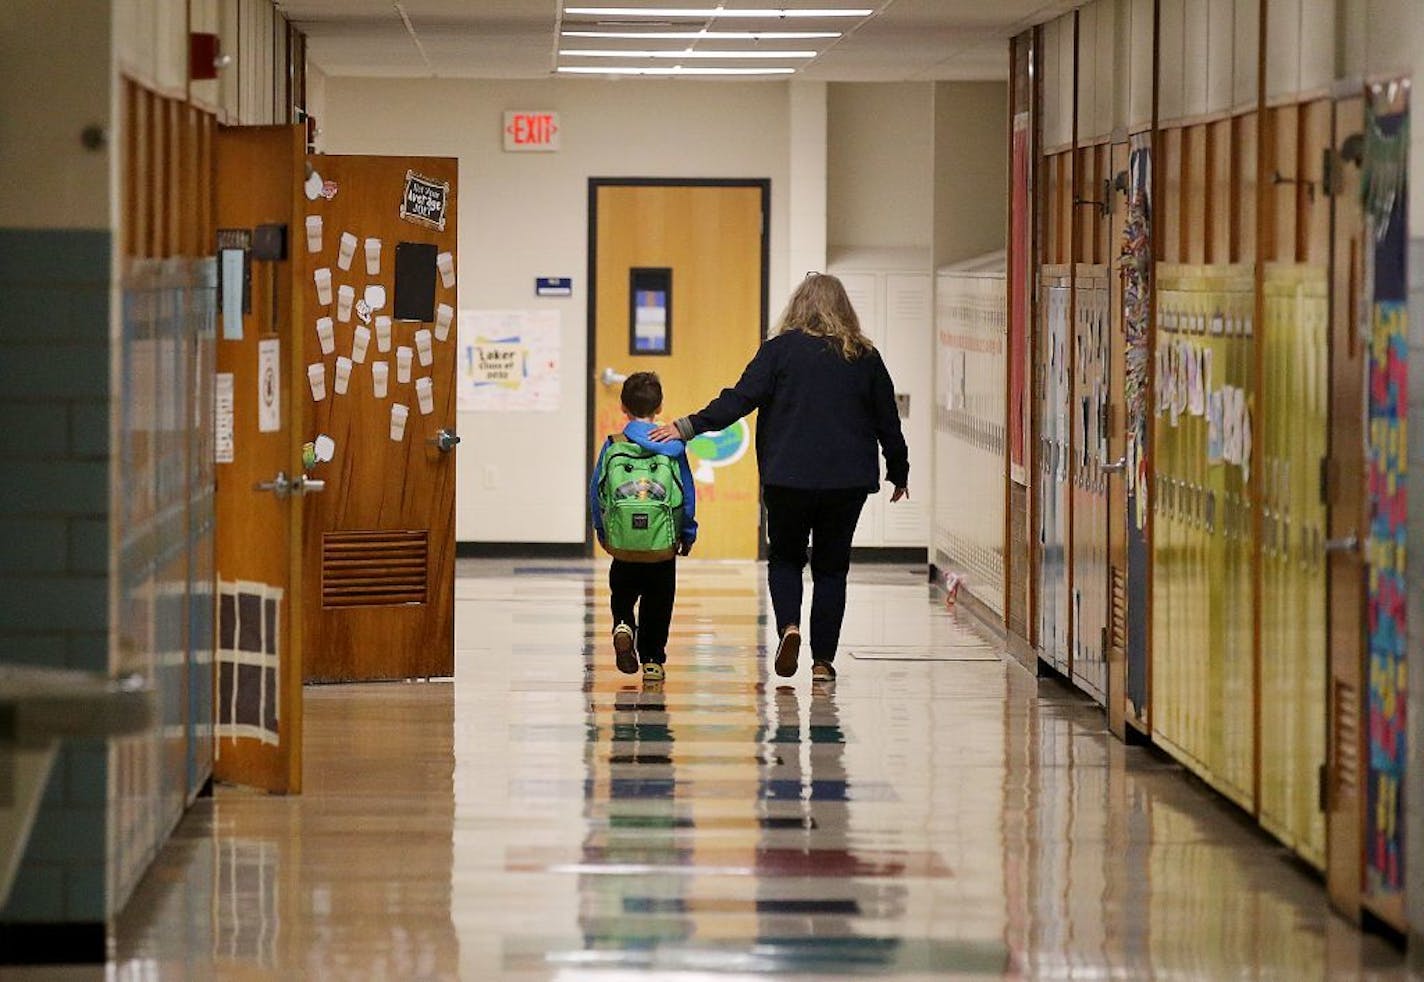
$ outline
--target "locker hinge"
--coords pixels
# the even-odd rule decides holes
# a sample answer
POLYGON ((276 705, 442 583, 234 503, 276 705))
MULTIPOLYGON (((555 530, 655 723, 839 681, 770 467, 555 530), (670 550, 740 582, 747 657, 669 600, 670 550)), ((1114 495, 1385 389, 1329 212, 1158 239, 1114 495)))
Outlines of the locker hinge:
POLYGON ((1329 812, 1330 798, 1330 779, 1329 768, 1327 764, 1323 763, 1318 766, 1317 784, 1317 809, 1323 813, 1329 812))

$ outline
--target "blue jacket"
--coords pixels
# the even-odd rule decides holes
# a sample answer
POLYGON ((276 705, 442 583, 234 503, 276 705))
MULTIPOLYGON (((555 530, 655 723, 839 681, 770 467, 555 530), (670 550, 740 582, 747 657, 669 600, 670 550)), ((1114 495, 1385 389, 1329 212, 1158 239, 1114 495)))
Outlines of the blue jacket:
MULTIPOLYGON (((649 435, 659 424, 641 420, 629 420, 623 431, 624 437, 643 448, 677 460, 683 495, 683 515, 679 535, 680 540, 689 547, 695 542, 698 531, 696 517, 696 496, 694 480, 685 451, 685 443, 679 439, 660 443, 650 441, 649 435)), ((604 539, 604 527, 598 495, 598 475, 609 444, 605 440, 593 470, 588 493, 590 510, 594 529, 600 541, 604 539)))

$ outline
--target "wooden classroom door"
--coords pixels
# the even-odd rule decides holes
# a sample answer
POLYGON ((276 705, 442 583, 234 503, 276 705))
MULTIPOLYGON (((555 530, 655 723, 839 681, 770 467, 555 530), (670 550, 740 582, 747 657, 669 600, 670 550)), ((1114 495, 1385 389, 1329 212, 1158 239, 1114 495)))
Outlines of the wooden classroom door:
MULTIPOLYGON (((769 186, 764 180, 656 183, 593 179, 590 188, 592 312, 593 410, 590 420, 590 467, 605 436, 621 430, 625 422, 619 399, 621 379, 636 371, 657 371, 664 388, 664 421, 697 411, 723 388, 734 384, 757 349, 766 329, 766 227, 769 186)), ((724 430, 699 435, 687 447, 696 485, 699 534, 694 557, 756 559, 761 536, 758 475, 754 449, 754 419, 749 417, 724 430)))
POLYGON ((1336 103, 1332 160, 1338 183, 1332 190, 1334 206, 1329 375, 1329 440, 1326 491, 1328 537, 1325 546, 1327 557, 1328 677, 1325 809, 1327 887, 1332 905, 1351 920, 1359 918, 1364 858, 1364 754, 1363 701, 1365 558, 1361 544, 1366 536, 1364 450, 1366 340, 1363 335, 1366 244, 1360 200, 1360 169, 1343 158, 1341 148, 1353 136, 1358 143, 1365 129, 1364 98, 1351 98, 1336 103))
POLYGON ((300 440, 293 422, 294 400, 302 394, 300 347, 294 328, 300 317, 301 296, 292 289, 292 258, 260 259, 254 242, 259 226, 290 228, 299 216, 305 137, 302 127, 219 127, 214 146, 215 207, 220 285, 215 391, 217 637, 214 726, 214 778, 285 794, 301 790, 303 557, 300 548, 304 507, 300 474, 300 440))
POLYGON ((305 680, 326 682, 448 677, 454 672, 453 631, 457 283, 455 275, 457 161, 446 157, 313 156, 292 247, 303 268, 296 285, 307 312, 296 335, 302 365, 296 393, 308 478, 326 482, 323 493, 308 497, 304 538, 305 680))

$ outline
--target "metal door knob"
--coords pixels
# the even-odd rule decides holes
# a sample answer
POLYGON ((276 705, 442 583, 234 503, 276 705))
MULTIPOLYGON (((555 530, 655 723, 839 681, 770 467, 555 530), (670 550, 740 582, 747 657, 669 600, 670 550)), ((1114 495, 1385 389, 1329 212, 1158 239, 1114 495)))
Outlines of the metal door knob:
POLYGON ((1124 455, 1112 464, 1101 464, 1101 470, 1108 473, 1119 473, 1125 471, 1127 464, 1127 459, 1124 455))
POLYGON ((619 373, 610 367, 605 367, 599 377, 599 381, 605 386, 612 386, 626 381, 627 376, 619 373))
POLYGON ((273 493, 279 499, 286 497, 294 491, 292 480, 288 478, 284 471, 279 470, 273 480, 255 483, 253 489, 257 491, 265 491, 273 493))
POLYGON ((294 489, 294 493, 304 494, 324 491, 326 484, 325 479, 315 479, 303 477, 296 482, 294 489))
POLYGON ((430 444, 436 446, 441 453, 449 453, 461 442, 461 438, 452 430, 447 428, 443 428, 437 432, 437 436, 426 441, 430 444))

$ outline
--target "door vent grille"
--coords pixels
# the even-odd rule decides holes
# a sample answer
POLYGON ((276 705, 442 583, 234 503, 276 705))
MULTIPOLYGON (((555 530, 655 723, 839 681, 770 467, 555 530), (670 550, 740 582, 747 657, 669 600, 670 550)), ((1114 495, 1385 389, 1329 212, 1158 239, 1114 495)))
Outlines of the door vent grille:
POLYGON ((1357 690, 1355 686, 1335 678, 1333 690, 1333 741, 1330 749, 1333 790, 1332 801, 1341 802, 1354 800, 1358 787, 1360 720, 1357 690))
POLYGON ((428 594, 428 531, 351 531, 322 533, 322 601, 324 607, 332 608, 426 603, 428 594))

